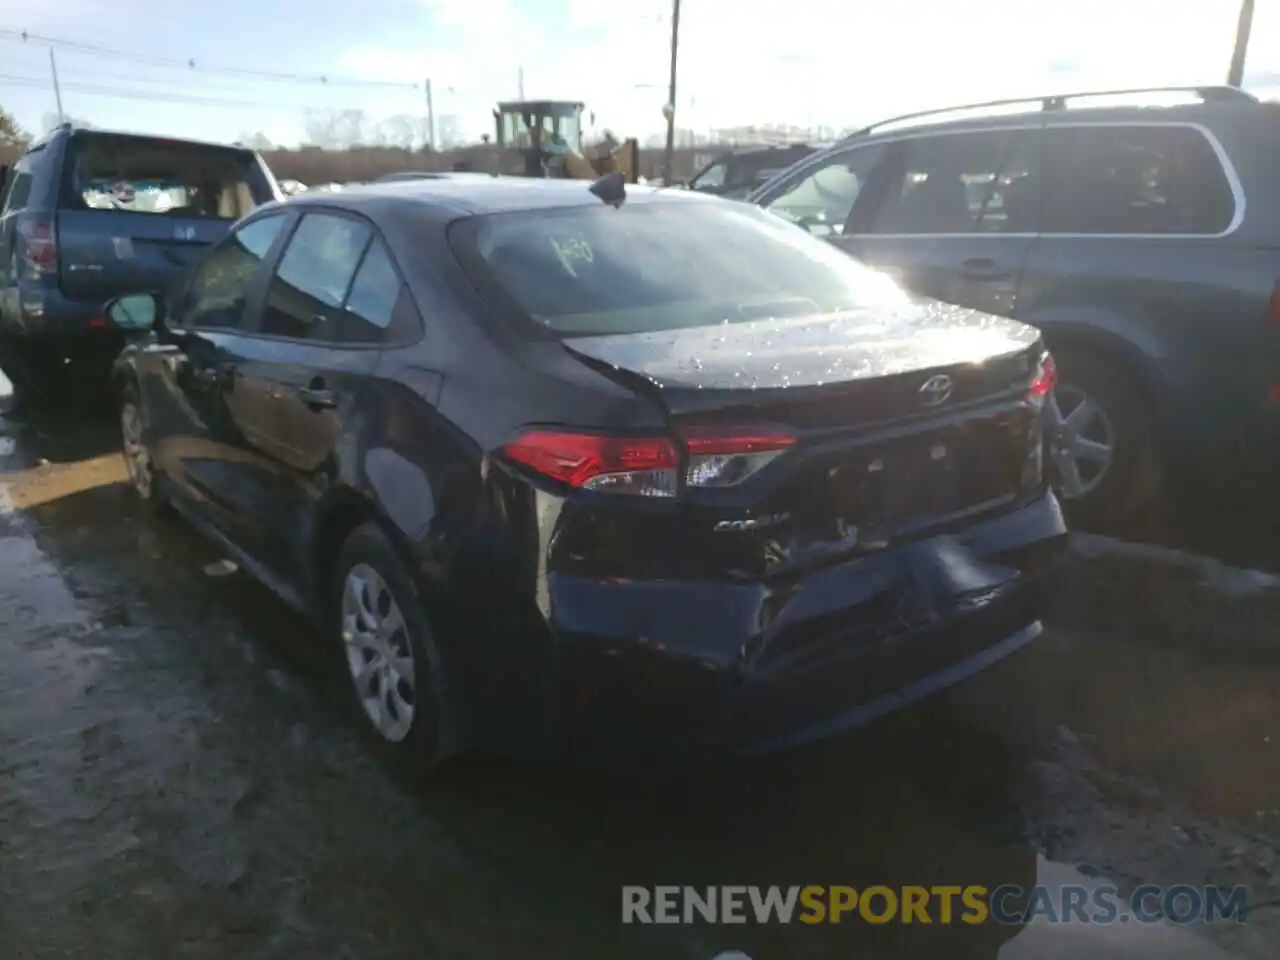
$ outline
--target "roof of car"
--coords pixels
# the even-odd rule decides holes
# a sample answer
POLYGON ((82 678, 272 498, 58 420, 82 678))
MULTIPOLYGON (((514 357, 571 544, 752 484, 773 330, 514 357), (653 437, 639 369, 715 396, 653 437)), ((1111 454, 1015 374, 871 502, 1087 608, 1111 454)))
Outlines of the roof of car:
POLYGON ((1261 102, 1253 95, 1241 89, 1227 86, 1202 87, 1162 87, 1065 93, 955 105, 888 118, 851 133, 835 146, 842 146, 867 138, 904 136, 916 133, 971 129, 975 127, 1023 126, 1030 122, 1046 126, 1088 124, 1104 122, 1127 123, 1138 121, 1198 121, 1209 115, 1221 115, 1225 112, 1237 112, 1256 120, 1261 102))
POLYGON ((1222 117, 1231 113, 1244 113, 1250 119, 1257 119, 1256 108, 1246 108, 1233 104, 1181 104, 1147 107, 1130 105, 1078 109, 1068 112, 1021 111, 1008 113, 978 114, 956 118, 915 120, 889 124, 872 130, 853 134, 831 146, 836 147, 847 146, 862 140, 889 139, 953 131, 959 132, 980 129, 1019 128, 1040 124, 1046 127, 1105 124, 1158 123, 1188 123, 1203 122, 1210 117, 1222 117))
POLYGON ((457 178, 492 177, 493 175, 478 171, 468 171, 453 170, 449 171, 406 171, 389 173, 366 182, 374 184, 399 182, 417 180, 435 180, 457 178))
POLYGON ((145 140, 166 144, 215 148, 243 151, 253 150, 241 143, 229 143, 197 138, 180 137, 126 130, 85 126, 67 122, 50 131, 49 139, 62 131, 70 135, 87 135, 145 140))
MULTIPOLYGON (((357 186, 338 194, 298 196, 287 201, 292 205, 319 205, 368 210, 403 208, 406 203, 419 204, 424 208, 454 217, 580 206, 600 205, 603 201, 590 191, 591 181, 550 179, 512 176, 492 176, 394 181, 357 186)), ((627 184, 626 203, 675 202, 712 202, 708 198, 691 195, 689 191, 663 189, 645 185, 627 184)))

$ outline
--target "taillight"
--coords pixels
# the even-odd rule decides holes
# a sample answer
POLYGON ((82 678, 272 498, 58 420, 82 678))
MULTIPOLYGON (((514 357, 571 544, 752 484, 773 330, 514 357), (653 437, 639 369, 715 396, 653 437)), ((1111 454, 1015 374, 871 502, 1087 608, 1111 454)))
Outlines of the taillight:
POLYGON ((681 438, 688 453, 686 484, 696 487, 727 487, 741 482, 762 469, 795 443, 795 438, 786 432, 771 429, 749 428, 722 430, 690 428, 681 432, 681 438))
POLYGON ((1280 281, 1277 281, 1274 285, 1269 301, 1267 315, 1267 323, 1271 326, 1280 327, 1280 281))
POLYGON ((656 437, 628 437, 541 430, 532 430, 522 434, 502 448, 510 459, 544 476, 576 488, 653 496, 674 496, 676 491, 676 473, 679 463, 679 452, 673 440, 656 437))
MULTIPOLYGON (((1045 425, 1042 416, 1035 416, 1030 426, 1029 441, 1022 467, 1022 484, 1025 491, 1040 491, 1044 489, 1045 425)), ((1046 350, 1037 361, 1026 391, 1026 401, 1034 411, 1043 411, 1058 381, 1055 361, 1046 350)), ((1052 436, 1050 442, 1056 442, 1052 436)))
POLYGON ((794 436, 770 429, 697 429, 682 431, 678 438, 657 436, 633 437, 582 432, 537 429, 526 431, 503 447, 503 452, 512 461, 553 480, 584 490, 654 497, 674 497, 679 489, 683 464, 685 485, 702 488, 732 486, 751 477, 796 442, 794 436))
POLYGON ((52 220, 37 218, 21 221, 18 228, 23 240, 24 260, 29 275, 35 277, 57 272, 58 266, 56 226, 52 220))
POLYGON ((1026 392, 1026 399, 1034 408, 1039 409, 1043 407, 1057 383, 1057 376, 1056 365, 1051 355, 1046 351, 1038 361, 1034 370, 1026 392))

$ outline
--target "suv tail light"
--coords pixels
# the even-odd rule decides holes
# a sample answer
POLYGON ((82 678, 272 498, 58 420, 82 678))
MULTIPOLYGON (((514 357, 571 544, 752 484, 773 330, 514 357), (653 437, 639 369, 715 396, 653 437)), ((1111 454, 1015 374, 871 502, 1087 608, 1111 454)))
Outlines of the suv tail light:
POLYGON ((1026 399, 1036 409, 1042 409, 1058 381, 1055 361, 1049 353, 1045 351, 1037 363, 1027 388, 1026 399))
POLYGON ((1280 280, 1274 284, 1268 305, 1267 320, 1268 325, 1275 327, 1280 327, 1280 280))
POLYGON ((766 428, 745 429, 692 429, 681 432, 678 437, 653 436, 633 437, 583 432, 535 429, 526 431, 502 447, 507 458, 545 477, 578 489, 653 497, 675 497, 681 485, 682 469, 684 485, 701 488, 730 487, 751 477, 793 445, 796 439, 788 433, 766 428))
POLYGON ((29 276, 36 277, 56 273, 58 268, 56 226, 53 220, 42 218, 31 218, 20 221, 18 229, 23 240, 24 260, 29 276))

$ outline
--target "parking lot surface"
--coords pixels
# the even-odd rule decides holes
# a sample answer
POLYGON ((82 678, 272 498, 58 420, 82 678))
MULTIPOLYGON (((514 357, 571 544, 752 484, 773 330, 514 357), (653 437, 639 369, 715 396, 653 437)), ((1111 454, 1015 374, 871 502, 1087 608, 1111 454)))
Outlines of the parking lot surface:
POLYGON ((244 576, 213 576, 219 556, 175 519, 145 519, 127 491, 111 420, 79 414, 0 429, 0 939, 4 957, 183 958, 709 958, 733 948, 753 958, 948 957, 956 958, 1273 957, 1280 938, 1277 843, 1280 839, 1280 668, 1104 632, 1053 627, 1024 654, 945 696, 854 738, 764 766, 677 783, 636 774, 624 780, 475 760, 424 786, 404 783, 372 760, 349 713, 328 641, 244 576), (1244 923, 1189 927, 1128 924, 935 925, 623 926, 622 885, 839 884, 1095 884, 1106 879, 1127 890, 1140 883, 1248 884, 1255 909, 1244 923))

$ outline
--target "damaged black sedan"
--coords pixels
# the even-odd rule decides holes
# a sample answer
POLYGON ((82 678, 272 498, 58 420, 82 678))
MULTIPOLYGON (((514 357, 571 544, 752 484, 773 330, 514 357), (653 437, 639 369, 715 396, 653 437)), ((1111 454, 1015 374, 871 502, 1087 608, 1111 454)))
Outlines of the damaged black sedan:
POLYGON ((317 655, 339 655, 375 743, 421 768, 465 749, 590 758, 649 750, 727 755, 786 747, 855 727, 980 671, 1036 637, 1046 581, 1066 535, 1060 510, 1044 479, 1041 414, 1055 371, 1036 330, 1013 321, 910 298, 881 276, 761 210, 680 192, 569 182, 492 179, 401 182, 295 199, 254 212, 205 258, 178 299, 128 296, 110 305, 117 324, 153 328, 120 359, 124 451, 140 497, 170 504, 282 597, 318 618, 317 655))

